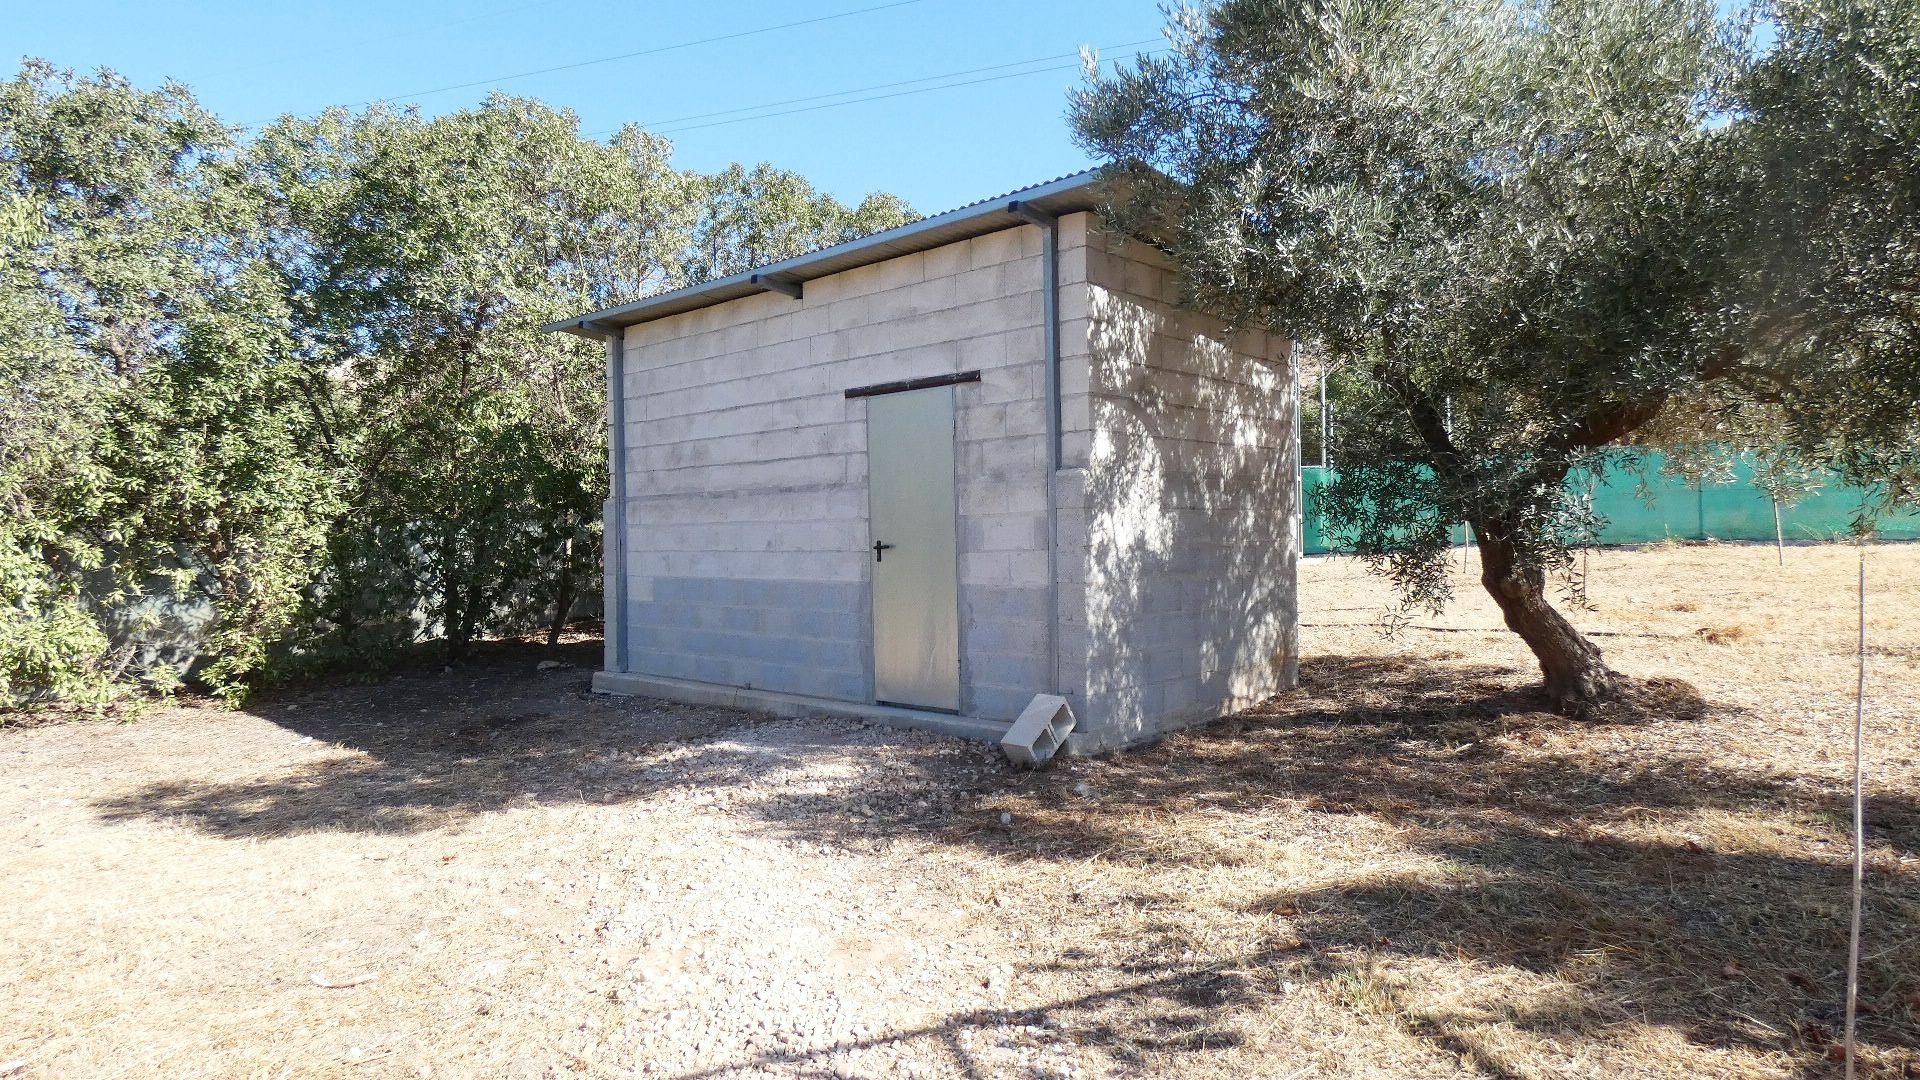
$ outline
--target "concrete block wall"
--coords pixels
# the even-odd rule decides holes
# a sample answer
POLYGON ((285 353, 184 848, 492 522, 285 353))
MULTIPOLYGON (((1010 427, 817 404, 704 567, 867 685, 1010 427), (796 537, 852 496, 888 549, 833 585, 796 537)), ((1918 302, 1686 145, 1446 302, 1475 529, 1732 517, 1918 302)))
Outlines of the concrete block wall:
POLYGON ((956 387, 962 712, 1010 721, 1046 683, 1047 582, 1041 232, 1028 225, 808 282, 802 300, 766 293, 629 327, 623 345, 626 426, 628 619, 623 671, 854 701, 870 701, 872 691, 865 401, 843 397, 847 388, 978 368, 983 380, 956 387))
POLYGON ((1219 322, 1180 308, 1176 278, 1165 259, 1145 244, 1094 232, 1082 242, 1071 274, 1082 286, 1068 290, 1069 355, 1081 357, 1076 380, 1066 383, 1066 471, 1060 476, 1063 549, 1075 553, 1062 568, 1063 653, 1079 688, 1076 748, 1083 752, 1118 746, 1241 708, 1297 683, 1298 629, 1295 589, 1299 514, 1291 359, 1287 341, 1260 333, 1228 334, 1219 322))

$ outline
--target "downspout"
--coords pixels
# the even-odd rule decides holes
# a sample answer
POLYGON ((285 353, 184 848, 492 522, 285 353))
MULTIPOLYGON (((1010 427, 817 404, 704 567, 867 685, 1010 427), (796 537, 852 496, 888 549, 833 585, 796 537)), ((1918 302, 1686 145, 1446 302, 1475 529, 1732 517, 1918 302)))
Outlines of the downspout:
POLYGON ((1042 294, 1044 334, 1043 389, 1047 445, 1045 488, 1047 524, 1047 623, 1048 693, 1061 693, 1059 535, 1057 475, 1063 464, 1062 407, 1060 384, 1061 329, 1059 307, 1059 232, 1057 215, 1018 200, 1008 203, 1007 212, 1041 228, 1043 236, 1042 267, 1042 294))
POLYGON ((604 613, 604 670, 620 674, 628 670, 626 631, 628 624, 628 553, 625 396, 624 391, 623 329, 582 320, 581 332, 600 338, 605 346, 607 395, 609 474, 609 504, 603 527, 604 601, 610 610, 604 613))
MULTIPOLYGON (((1306 486, 1304 482, 1303 411, 1303 393, 1300 345, 1298 339, 1288 339, 1287 357, 1291 383, 1294 466, 1294 496, 1296 503, 1288 574, 1289 578, 1291 612, 1287 667, 1285 674, 1286 685, 1290 688, 1299 687, 1300 637, 1299 567, 1304 555, 1304 523, 1306 508, 1306 486)), ((1325 380, 1323 371, 1320 378, 1322 429, 1324 434, 1324 409, 1325 380)), ((1326 444, 1322 439, 1322 453, 1324 458, 1326 444)), ((1322 481, 1325 476, 1323 460, 1322 481)))
MULTIPOLYGON (((1297 340, 1288 340, 1288 365, 1291 379, 1293 444, 1295 473, 1295 494, 1296 502, 1294 550, 1296 564, 1295 575, 1295 608, 1297 614, 1297 561, 1304 553, 1304 523, 1305 509, 1304 456, 1302 422, 1303 414, 1299 345, 1297 340)), ((1321 417, 1325 416, 1324 407, 1325 384, 1321 374, 1321 417)), ((1325 443, 1322 439, 1322 476, 1324 481, 1325 443)))

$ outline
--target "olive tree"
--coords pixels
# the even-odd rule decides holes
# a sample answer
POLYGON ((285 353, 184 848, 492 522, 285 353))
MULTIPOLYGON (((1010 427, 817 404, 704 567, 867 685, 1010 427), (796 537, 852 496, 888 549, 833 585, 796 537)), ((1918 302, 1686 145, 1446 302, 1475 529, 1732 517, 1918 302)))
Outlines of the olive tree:
POLYGON ((1742 223, 1727 300, 1742 332, 1724 345, 1734 376, 1693 397, 1719 428, 1763 432, 1789 455, 1830 468, 1874 493, 1864 510, 1909 511, 1920 501, 1920 0, 1772 0, 1759 8, 1773 39, 1751 58, 1738 84, 1738 119, 1728 132, 1738 139, 1742 161, 1742 223))
MULTIPOLYGON (((1231 322, 1297 335, 1322 351, 1343 382, 1334 478, 1321 503, 1330 529, 1397 584, 1404 604, 1436 609, 1451 597, 1445 559, 1452 524, 1466 522, 1480 545, 1483 586, 1536 657, 1557 706, 1579 714, 1611 695, 1617 681, 1598 649, 1553 605, 1547 585, 1558 575, 1579 598, 1571 555, 1598 524, 1566 484, 1683 398, 1768 396, 1801 416, 1832 415, 1838 401, 1871 399, 1909 359, 1884 356, 1861 367, 1837 363, 1839 311, 1874 302, 1876 325, 1911 324, 1911 310, 1889 312, 1873 287, 1836 299, 1834 311, 1786 310, 1781 301, 1808 282, 1835 279, 1838 253, 1769 258, 1796 240, 1760 241, 1767 228, 1843 227, 1821 182, 1858 187, 1843 161, 1822 179, 1793 157, 1824 133, 1864 139, 1854 105, 1828 101, 1824 120, 1807 112, 1819 79, 1787 77, 1749 46, 1748 18, 1723 18, 1707 0, 1228 0, 1173 13, 1171 52, 1089 80, 1073 102, 1074 129, 1088 149, 1112 162, 1126 195, 1111 207, 1119 225, 1169 251, 1193 300, 1231 322), (1786 173, 1804 190, 1797 202, 1772 189, 1786 173), (1780 90, 1764 101, 1767 71, 1780 90)), ((1889 444, 1890 421, 1848 444, 1860 464, 1889 444)), ((1912 155, 1911 124, 1873 152, 1912 155)))
POLYGON ((1665 451, 1672 470, 1691 479, 1720 474, 1736 454, 1752 462, 1756 484, 1785 506, 1838 476, 1865 491, 1855 528, 1870 533, 1876 515, 1910 512, 1920 499, 1920 217, 1920 0, 1775 0, 1754 12, 1769 30, 1767 47, 1751 54, 1738 80, 1728 135, 1739 142, 1737 182, 1745 223, 1729 256, 1725 300, 1732 335, 1721 345, 1728 377, 1703 383, 1676 397, 1634 440, 1665 451))

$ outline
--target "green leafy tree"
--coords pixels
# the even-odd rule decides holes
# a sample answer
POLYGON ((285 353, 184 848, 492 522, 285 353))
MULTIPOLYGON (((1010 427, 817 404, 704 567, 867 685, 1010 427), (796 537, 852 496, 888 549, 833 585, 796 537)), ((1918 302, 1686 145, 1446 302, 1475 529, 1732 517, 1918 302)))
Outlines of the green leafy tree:
POLYGON ((1913 249, 1912 37, 1911 3, 1885 3, 1876 38, 1845 38, 1859 54, 1852 66, 1831 54, 1843 0, 1781 6, 1787 28, 1774 60, 1755 59, 1740 20, 1722 20, 1709 0, 1229 0, 1175 15, 1173 52, 1091 82, 1075 99, 1072 122, 1086 146, 1119 165, 1115 218, 1175 256, 1193 299, 1232 322, 1290 333, 1312 341, 1341 375, 1335 481, 1322 497, 1329 528, 1397 584, 1405 604, 1436 608, 1451 597, 1445 559, 1451 524, 1467 522, 1481 547, 1483 585, 1538 660, 1549 692, 1564 710, 1584 713, 1617 686, 1599 651, 1548 599, 1548 580, 1562 575, 1579 597, 1570 555, 1597 524, 1566 484, 1683 398, 1772 395, 1806 425, 1854 410, 1883 416, 1840 443, 1802 440, 1814 457, 1839 449, 1860 474, 1886 475, 1913 370, 1911 352, 1850 350, 1840 340, 1866 320, 1892 340, 1911 340, 1911 310, 1889 310, 1884 282, 1902 279, 1913 249), (1889 51, 1902 52, 1900 74, 1869 93, 1888 99, 1878 113, 1833 91, 1866 83, 1889 51), (1864 233, 1899 258, 1862 257, 1848 238, 1854 212, 1896 213, 1864 233), (1830 250, 1798 251, 1806 229, 1833 228, 1830 250), (1789 297, 1812 282, 1832 305, 1791 306, 1789 297), (1818 149, 1821 133, 1850 145, 1818 149), (1792 197, 1768 190, 1790 176, 1792 197), (1859 193, 1857 210, 1833 188, 1859 193))
POLYGON ((826 193, 819 192, 801 175, 763 163, 749 170, 738 164, 698 180, 703 203, 700 223, 693 235, 685 272, 691 281, 709 280, 788 258, 911 222, 919 217, 906 202, 888 193, 871 193, 852 209, 826 193))
POLYGON ((544 322, 817 247, 912 217, 898 200, 875 195, 851 211, 794 175, 765 166, 707 177, 673 170, 667 142, 630 128, 605 145, 579 137, 576 118, 529 100, 496 95, 479 107, 430 120, 381 108, 278 123, 256 141, 251 158, 277 209, 275 254, 295 316, 307 378, 302 394, 350 484, 349 513, 333 536, 328 574, 310 589, 311 632, 292 649, 310 655, 380 652, 424 634, 441 633, 457 659, 479 633, 521 629, 544 611, 557 629, 584 583, 598 581, 600 502, 605 493, 604 358, 598 347, 538 330, 544 322))
POLYGON ((477 634, 524 622, 528 606, 568 611, 578 582, 594 580, 604 471, 603 354, 574 338, 540 332, 539 325, 611 300, 674 284, 698 206, 698 186, 668 165, 666 143, 630 129, 604 145, 579 138, 576 118, 532 101, 496 95, 480 107, 433 119, 377 108, 355 115, 338 109, 312 120, 284 120, 261 135, 252 157, 278 208, 276 258, 297 316, 308 376, 304 396, 350 482, 350 510, 333 538, 330 574, 313 588, 314 646, 382 647, 437 628, 457 659, 477 634))
POLYGON ((199 673, 213 687, 235 695, 295 614, 333 503, 332 475, 302 454, 307 418, 289 406, 288 370, 273 361, 283 350, 286 321, 274 280, 259 259, 258 203, 235 165, 230 134, 177 84, 143 92, 110 72, 86 79, 31 60, 16 78, 0 85, 0 167, 4 172, 6 299, 0 301, 0 507, 0 701, 29 702, 41 696, 102 698, 125 673, 166 681, 170 667, 139 668, 154 606, 206 606, 211 660, 199 673))
POLYGON ((103 416, 85 361, 59 331, 60 309, 38 285, 36 260, 48 234, 35 204, 13 191, 0 206, 0 706, 31 702, 46 696, 99 703, 110 686, 103 669, 112 645, 82 599, 79 572, 99 566, 100 552, 64 531, 72 515, 98 496, 107 479, 93 461, 91 429, 103 416))
POLYGON ((598 576, 600 505, 606 486, 603 353, 596 347, 537 329, 546 322, 911 219, 899 200, 875 195, 851 210, 792 175, 767 167, 709 177, 672 169, 667 142, 631 128, 605 143, 580 138, 573 115, 507 96, 434 120, 380 108, 281 121, 244 147, 180 85, 142 91, 111 72, 84 79, 32 61, 0 93, 0 705, 56 698, 105 702, 134 677, 167 683, 181 657, 197 657, 202 680, 235 697, 273 660, 287 670, 347 654, 370 656, 437 632, 457 658, 476 635, 551 618, 556 629, 598 576), (202 626, 173 626, 175 653, 156 664, 157 638, 185 616, 212 615, 202 626))

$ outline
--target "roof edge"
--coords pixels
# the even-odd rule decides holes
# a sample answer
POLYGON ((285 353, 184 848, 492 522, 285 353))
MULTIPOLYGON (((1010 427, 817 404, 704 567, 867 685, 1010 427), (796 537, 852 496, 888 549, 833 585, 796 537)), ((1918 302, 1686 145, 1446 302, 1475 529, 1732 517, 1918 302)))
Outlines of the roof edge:
POLYGON ((1048 201, 1085 195, 1073 209, 1092 209, 1091 190, 1104 170, 1095 168, 1020 189, 887 230, 738 273, 542 325, 541 331, 570 333, 599 340, 624 327, 768 291, 788 291, 778 285, 792 285, 938 246, 947 240, 914 248, 917 239, 955 226, 1004 218, 1003 228, 1029 224, 1031 219, 1014 209, 1014 204, 1044 204, 1048 201), (880 251, 904 244, 908 250, 880 251), (872 253, 872 259, 860 259, 863 253, 872 253))

